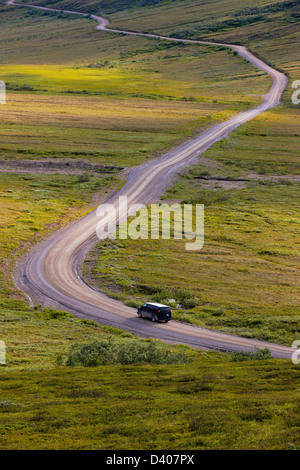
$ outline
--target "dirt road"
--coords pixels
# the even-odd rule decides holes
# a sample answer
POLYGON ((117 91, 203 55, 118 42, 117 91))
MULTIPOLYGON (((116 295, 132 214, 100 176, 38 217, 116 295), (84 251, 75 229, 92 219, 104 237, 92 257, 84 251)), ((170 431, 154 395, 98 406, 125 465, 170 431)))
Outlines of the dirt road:
MULTIPOLYGON (((234 336, 174 321, 164 324, 152 323, 137 317, 136 310, 128 307, 94 290, 84 282, 80 275, 80 266, 86 254, 97 241, 96 228, 98 220, 95 209, 84 218, 56 233, 36 246, 24 262, 18 265, 15 275, 16 284, 28 297, 30 301, 38 301, 43 304, 69 311, 81 317, 97 320, 99 323, 114 326, 132 332, 142 337, 150 337, 159 339, 169 343, 183 343, 201 349, 216 349, 230 351, 253 351, 255 347, 269 348, 273 357, 291 357, 293 349, 279 345, 234 336)), ((118 209, 119 196, 127 196, 129 205, 136 203, 147 204, 157 200, 164 190, 167 182, 182 168, 192 163, 199 155, 216 142, 222 139, 239 126, 278 104, 288 79, 281 73, 275 70, 256 57, 243 46, 217 43, 235 49, 238 54, 272 76, 273 84, 268 94, 264 96, 263 102, 253 109, 240 113, 228 121, 214 126, 201 135, 172 150, 159 159, 135 168, 130 172, 126 183, 122 189, 107 201, 118 209)), ((98 22, 96 29, 117 33, 145 36, 151 38, 161 38, 172 41, 196 44, 217 44, 203 41, 184 40, 128 31, 121 31, 108 28, 109 22, 104 18, 92 15, 93 19, 98 22)), ((127 215, 120 210, 119 221, 127 215)), ((87 16, 83 13, 66 11, 68 13, 87 16)), ((9 0, 8 4, 17 6, 13 0, 9 0)), ((31 8, 46 8, 31 6, 31 8)))

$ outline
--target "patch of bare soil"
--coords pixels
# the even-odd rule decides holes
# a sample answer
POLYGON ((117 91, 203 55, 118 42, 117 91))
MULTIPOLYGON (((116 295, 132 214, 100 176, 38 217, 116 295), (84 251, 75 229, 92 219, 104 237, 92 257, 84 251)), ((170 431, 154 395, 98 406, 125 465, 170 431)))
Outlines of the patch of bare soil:
POLYGON ((221 188, 227 190, 238 189, 243 189, 246 187, 246 183, 244 181, 222 180, 208 179, 204 181, 202 181, 201 186, 204 188, 213 189, 217 189, 221 188))
POLYGON ((289 181, 295 183, 299 183, 300 181, 300 175, 268 175, 254 174, 250 174, 245 177, 249 180, 255 180, 272 181, 276 182, 285 181, 289 181))
POLYGON ((77 174, 90 173, 99 174, 116 173, 123 170, 125 168, 106 165, 97 164, 84 161, 72 160, 58 160, 48 159, 46 160, 22 160, 14 161, 0 160, 0 172, 27 173, 38 173, 61 174, 77 174))
POLYGON ((246 187, 246 183, 252 181, 270 181, 276 183, 290 182, 291 183, 300 183, 300 176, 296 175, 266 175, 254 174, 250 174, 242 177, 233 178, 229 178, 217 176, 195 176, 194 179, 201 180, 203 187, 208 187, 214 189, 221 187, 224 189, 242 189, 246 187))
POLYGON ((203 164, 204 165, 209 168, 220 168, 221 165, 216 161, 206 157, 203 157, 199 158, 199 163, 203 164))

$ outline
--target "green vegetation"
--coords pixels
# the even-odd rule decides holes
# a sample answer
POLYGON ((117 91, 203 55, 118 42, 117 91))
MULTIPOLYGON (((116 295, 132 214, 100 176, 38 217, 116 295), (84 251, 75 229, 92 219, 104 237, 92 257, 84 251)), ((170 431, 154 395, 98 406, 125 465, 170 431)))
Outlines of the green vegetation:
POLYGON ((89 255, 84 265, 84 276, 96 287, 115 298, 138 305, 147 300, 163 301, 172 305, 174 317, 180 320, 236 334, 290 345, 299 336, 300 322, 298 262, 299 206, 299 170, 298 156, 299 138, 297 134, 298 110, 290 110, 280 107, 259 117, 235 131, 230 138, 215 144, 200 157, 198 164, 184 171, 176 183, 166 191, 162 202, 176 202, 205 204, 205 246, 200 252, 186 252, 185 247, 186 240, 121 240, 101 242, 89 255), (190 293, 183 302, 178 294, 183 290, 190 293))
POLYGON ((171 449, 280 449, 289 450, 300 449, 296 430, 299 425, 299 398, 298 394, 299 370, 289 361, 275 361, 270 360, 233 362, 225 354, 199 353, 193 362, 183 365, 123 365, 76 368, 61 366, 40 371, 2 372, 0 409, 1 419, 1 449, 66 449, 70 450, 171 449))
MULTIPOLYGON (((65 0, 61 1, 55 0, 40 0, 30 3, 35 5, 43 6, 60 9, 73 9, 77 11, 87 12, 93 14, 101 12, 109 13, 113 13, 118 11, 122 11, 138 7, 149 7, 159 5, 163 3, 170 2, 170 0, 89 0, 84 2, 80 1, 65 0)), ((172 1, 186 1, 184 0, 171 0, 172 1)), ((27 3, 24 0, 23 3, 27 3)))
POLYGON ((23 160, 68 159, 122 167, 128 167, 136 165, 167 148, 186 136, 191 135, 191 127, 206 127, 213 121, 224 120, 232 114, 233 110, 227 112, 225 104, 220 105, 185 102, 157 102, 154 109, 151 100, 135 99, 134 103, 129 99, 118 100, 109 98, 43 96, 30 94, 26 95, 9 95, 9 101, 4 110, 0 109, 3 130, 0 140, 0 158, 8 160, 16 159, 23 160), (41 113, 41 103, 45 110, 41 113), (21 105, 22 112, 19 111, 21 105))
MULTIPOLYGON (((86 213, 93 205, 124 182, 118 173, 111 175, 82 170, 81 163, 103 164, 115 169, 128 168, 159 155, 179 142, 258 103, 271 84, 268 77, 228 50, 217 46, 190 46, 94 31, 92 19, 6 6, 1 1, 0 78, 8 84, 8 104, 0 109, 1 130, 0 145, 1 161, 25 164, 31 162, 76 162, 78 174, 71 174, 66 166, 63 173, 0 173, 1 218, 0 339, 6 342, 7 364, 1 367, 0 388, 0 449, 299 449, 299 368, 289 360, 271 360, 267 349, 248 354, 207 352, 140 339, 129 333, 38 305, 31 309, 13 285, 11 271, 14 261, 42 236, 86 213)), ((290 105, 290 90, 286 91, 283 105, 237 130, 231 137, 213 146, 167 190, 163 201, 206 203, 206 244, 200 253, 186 253, 184 242, 140 241, 105 242, 94 249, 84 266, 87 280, 108 294, 134 307, 147 299, 169 302, 177 319, 249 337, 289 344, 299 337, 298 233, 299 111, 290 105)), ((211 38, 245 44, 296 79, 299 67, 298 58, 297 3, 254 0, 249 8, 249 1, 151 0, 93 0, 75 1, 34 1, 38 4, 108 14, 114 28, 211 38)))
POLYGON ((62 175, 24 174, 0 173, 0 182, 1 186, 0 197, 1 205, 0 228, 0 250, 1 254, 0 277, 0 300, 5 299, 11 295, 15 296, 16 294, 11 277, 11 268, 20 255, 29 248, 31 244, 39 240, 42 236, 79 217, 89 210, 92 195, 96 193, 102 198, 112 185, 116 187, 120 184, 115 176, 91 176, 83 182, 81 176, 62 175))
POLYGON ((12 300, 9 307, 1 305, 1 338, 5 338, 7 349, 7 366, 1 366, 0 391, 1 436, 0 449, 30 449, 183 449, 299 449, 299 442, 295 429, 298 424, 299 405, 298 394, 299 368, 290 361, 269 359, 261 352, 248 360, 235 354, 197 352, 180 346, 170 348, 179 356, 190 359, 184 364, 159 364, 98 365, 93 367, 71 366, 65 365, 76 344, 84 351, 84 345, 109 343, 113 337, 113 344, 131 345, 131 349, 123 351, 127 354, 144 344, 146 349, 155 345, 168 351, 168 347, 157 342, 141 340, 128 333, 108 327, 102 327, 92 320, 78 319, 66 313, 48 309, 31 309, 12 300))
POLYGON ((110 327, 101 326, 95 321, 87 319, 78 319, 66 312, 42 307, 38 305, 31 309, 25 303, 18 300, 12 300, 1 299, 1 338, 5 338, 7 352, 6 357, 7 364, 1 368, 3 381, 8 370, 13 370, 17 373, 24 369, 34 371, 40 371, 44 369, 55 369, 59 366, 66 367, 85 367, 92 366, 142 363, 163 364, 187 364, 194 358, 192 350, 183 346, 172 347, 154 340, 143 340, 130 333, 110 327))
POLYGON ((246 62, 235 56, 231 52, 218 47, 195 47, 142 38, 137 39, 93 31, 93 22, 87 19, 52 17, 29 10, 6 6, 2 8, 4 20, 0 33, 0 49, 1 53, 0 76, 7 84, 7 105, 0 109, 0 116, 5 132, 1 135, 0 146, 1 158, 23 158, 26 151, 26 158, 75 158, 124 167, 130 167, 159 154, 184 139, 216 122, 224 121, 234 114, 259 102, 259 97, 253 95, 266 92, 270 84, 270 79, 246 62), (232 89, 232 79, 235 84, 235 94, 232 89), (74 50, 73 43, 81 45, 74 50))
POLYGON ((261 360, 266 359, 270 357, 270 351, 266 348, 264 349, 258 349, 254 352, 247 353, 243 352, 239 352, 231 354, 231 360, 235 362, 243 361, 256 360, 261 360))
POLYGON ((135 339, 128 340, 128 339, 117 340, 113 337, 110 337, 105 340, 92 342, 82 345, 75 344, 70 351, 66 364, 68 366, 83 366, 87 367, 105 365, 146 363, 159 364, 183 364, 192 360, 187 355, 180 351, 179 352, 173 351, 168 347, 164 347, 155 341, 146 342, 135 339))
POLYGON ((264 6, 248 7, 233 12, 230 18, 222 21, 217 21, 213 23, 209 23, 202 26, 198 26, 193 29, 186 31, 180 31, 173 35, 176 37, 200 37, 204 34, 207 34, 234 29, 251 24, 256 24, 262 22, 270 22, 275 19, 277 19, 276 13, 280 12, 284 12, 284 19, 286 23, 295 23, 299 17, 299 10, 300 4, 299 0, 287 0, 272 3, 264 6))
MULTIPOLYGON (((182 1, 170 1, 155 8, 149 9, 145 13, 144 9, 135 8, 111 15, 112 26, 121 29, 155 32, 164 35, 171 35, 188 38, 205 39, 232 44, 237 43, 247 45, 257 55, 289 74, 291 80, 296 80, 299 76, 298 52, 300 45, 300 38, 298 25, 300 8, 299 0, 285 0, 281 1, 255 0, 249 5, 249 0, 242 0, 238 2, 231 0, 224 0, 220 1, 210 0, 203 2, 199 0, 186 0, 182 1)), ((290 89, 286 94, 286 102, 290 103, 290 89)))

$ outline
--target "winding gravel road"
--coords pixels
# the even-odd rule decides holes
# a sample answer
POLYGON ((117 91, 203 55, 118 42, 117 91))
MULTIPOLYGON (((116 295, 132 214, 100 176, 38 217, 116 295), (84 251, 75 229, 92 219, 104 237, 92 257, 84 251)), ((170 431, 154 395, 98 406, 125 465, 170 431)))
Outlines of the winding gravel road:
MULTIPOLYGON (((294 350, 288 347, 240 337, 206 329, 175 321, 164 324, 153 323, 137 317, 136 310, 126 306, 94 290, 84 282, 80 275, 80 266, 86 254, 97 243, 96 228, 98 221, 95 209, 82 219, 63 229, 36 245, 26 259, 18 264, 14 273, 16 285, 27 295, 30 302, 37 302, 74 313, 76 316, 93 319, 102 324, 114 326, 134 333, 139 336, 156 338, 174 344, 186 344, 199 349, 216 349, 226 351, 253 351, 256 347, 269 348, 272 356, 290 358, 294 350)), ((192 163, 199 155, 216 142, 222 139, 239 126, 278 104, 288 79, 281 73, 275 70, 256 57, 243 46, 192 40, 163 37, 159 35, 109 29, 109 22, 102 17, 91 15, 97 23, 96 29, 108 32, 143 36, 151 38, 161 38, 171 41, 195 44, 216 44, 233 48, 241 56, 272 76, 273 80, 272 87, 259 106, 239 114, 228 121, 214 126, 201 135, 173 149, 161 158, 135 168, 130 172, 126 183, 121 190, 106 201, 118 208, 118 197, 127 195, 129 204, 138 203, 146 204, 156 201, 163 192, 167 181, 183 167, 192 163)), ((17 5, 14 0, 6 2, 10 5, 56 11, 62 11, 29 5, 17 5)), ((63 10, 64 12, 81 16, 89 16, 84 13, 63 10)), ((120 210, 119 221, 125 217, 125 213, 120 210)))

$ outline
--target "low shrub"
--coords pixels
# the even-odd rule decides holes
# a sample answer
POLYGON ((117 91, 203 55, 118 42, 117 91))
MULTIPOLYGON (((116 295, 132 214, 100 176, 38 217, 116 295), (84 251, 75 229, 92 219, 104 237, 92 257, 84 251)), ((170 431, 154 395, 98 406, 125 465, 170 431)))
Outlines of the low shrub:
POLYGON ((236 352, 231 354, 230 360, 234 362, 244 361, 255 360, 262 360, 267 359, 271 357, 269 348, 259 349, 261 348, 255 348, 255 350, 256 351, 247 353, 243 352, 236 352))
POLYGON ((183 205, 184 204, 203 204, 206 206, 208 206, 228 201, 231 197, 230 192, 223 189, 214 190, 210 190, 202 188, 198 190, 196 196, 189 197, 181 201, 183 205))
POLYGON ((110 337, 109 339, 101 340, 96 340, 92 342, 83 344, 75 344, 71 349, 66 364, 68 366, 77 366, 92 367, 102 365, 127 364, 143 363, 164 364, 180 364, 190 362, 192 359, 183 351, 177 351, 167 346, 161 345, 154 341, 143 341, 135 339, 119 340, 110 337))
POLYGON ((125 302, 125 305, 130 306, 128 307, 136 308, 140 307, 143 302, 138 300, 129 300, 125 302))

